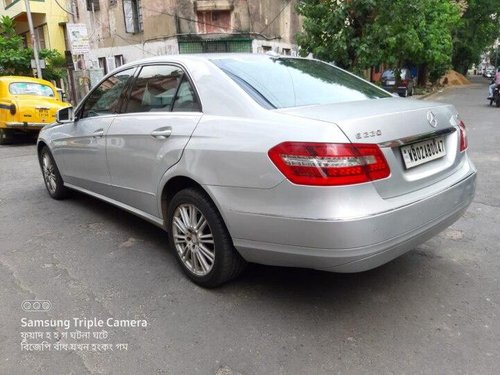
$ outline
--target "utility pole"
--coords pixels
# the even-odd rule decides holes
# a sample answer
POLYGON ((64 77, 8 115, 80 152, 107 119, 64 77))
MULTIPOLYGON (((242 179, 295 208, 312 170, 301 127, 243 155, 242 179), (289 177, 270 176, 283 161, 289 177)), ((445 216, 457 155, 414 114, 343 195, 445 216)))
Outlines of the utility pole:
POLYGON ((30 37, 33 50, 34 54, 35 63, 37 74, 37 78, 42 78, 42 74, 38 53, 38 49, 37 40, 35 37, 35 35, 33 23, 29 0, 25 0, 25 4, 30 33, 30 37))

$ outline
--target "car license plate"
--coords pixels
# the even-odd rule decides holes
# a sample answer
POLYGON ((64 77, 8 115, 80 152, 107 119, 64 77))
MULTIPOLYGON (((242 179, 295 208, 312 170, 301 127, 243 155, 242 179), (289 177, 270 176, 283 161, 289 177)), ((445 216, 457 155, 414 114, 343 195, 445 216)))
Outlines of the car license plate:
POLYGON ((390 80, 386 82, 388 86, 389 85, 394 85, 395 83, 395 81, 394 80, 390 80))
POLYGON ((406 169, 412 168, 417 166, 442 157, 446 155, 445 144, 444 137, 437 137, 435 138, 401 147, 400 149, 401 151, 406 169))
POLYGON ((47 109, 39 109, 39 115, 42 120, 44 120, 48 119, 49 115, 49 110, 47 109))

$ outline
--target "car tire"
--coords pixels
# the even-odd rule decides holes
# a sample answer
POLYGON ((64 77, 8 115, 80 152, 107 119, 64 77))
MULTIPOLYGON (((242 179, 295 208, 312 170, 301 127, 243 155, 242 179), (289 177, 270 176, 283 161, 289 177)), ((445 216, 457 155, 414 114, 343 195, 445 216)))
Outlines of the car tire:
POLYGON ((39 155, 39 159, 43 177, 45 185, 49 194, 52 198, 57 200, 64 199, 68 193, 68 189, 64 185, 64 183, 54 159, 50 151, 47 146, 44 146, 41 151, 39 155))
POLYGON ((11 142, 11 133, 9 130, 2 128, 0 128, 0 145, 4 145, 12 143, 11 142))
POLYGON ((244 268, 246 263, 233 246, 233 242, 220 214, 216 207, 206 193, 194 188, 188 188, 178 192, 168 204, 167 215, 167 228, 170 246, 174 251, 177 259, 184 273, 197 284, 206 288, 214 288, 238 276, 244 268))

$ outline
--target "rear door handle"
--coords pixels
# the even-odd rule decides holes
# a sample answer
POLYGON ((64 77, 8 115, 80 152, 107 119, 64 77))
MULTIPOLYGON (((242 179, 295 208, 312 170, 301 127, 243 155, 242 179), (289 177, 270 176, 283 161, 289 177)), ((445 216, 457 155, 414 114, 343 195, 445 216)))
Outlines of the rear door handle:
POLYGON ((154 130, 151 134, 152 137, 159 139, 164 139, 168 138, 171 134, 172 133, 172 129, 171 127, 167 127, 165 128, 161 128, 154 130))
POLYGON ((93 134, 92 132, 92 137, 103 137, 104 133, 103 129, 100 129, 96 130, 93 134))

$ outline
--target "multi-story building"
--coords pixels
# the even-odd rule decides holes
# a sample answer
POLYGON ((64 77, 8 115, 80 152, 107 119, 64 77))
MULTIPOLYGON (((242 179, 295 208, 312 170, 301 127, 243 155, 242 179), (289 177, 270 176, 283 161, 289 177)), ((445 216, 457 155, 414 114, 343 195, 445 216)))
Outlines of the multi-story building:
POLYGON ((295 34, 301 29, 301 20, 295 11, 296 0, 111 0, 71 0, 72 13, 71 22, 85 24, 87 27, 91 50, 85 57, 87 67, 100 67, 106 72, 124 63, 145 57, 166 54, 214 52, 257 52, 274 51, 278 53, 292 55, 296 53, 295 34))
MULTIPOLYGON (((64 7, 55 0, 30 0, 30 6, 37 43, 39 48, 55 49, 63 54, 66 49, 64 26, 68 20, 68 12, 64 7)), ((16 30, 18 34, 24 36, 27 45, 31 45, 29 29, 26 8, 24 0, 3 0, 3 9, 0 15, 12 17, 16 23, 16 30)))

